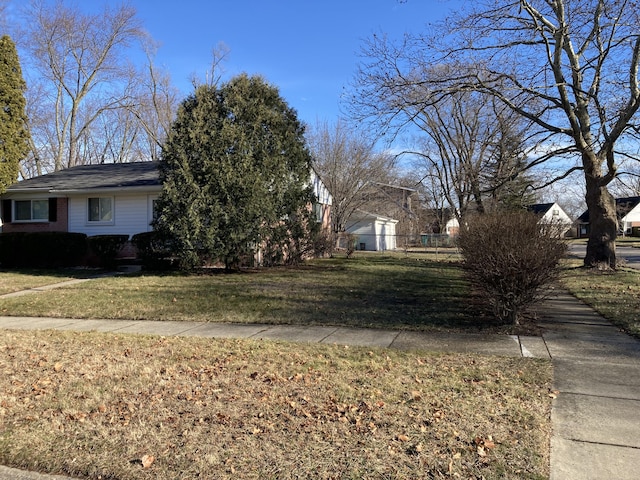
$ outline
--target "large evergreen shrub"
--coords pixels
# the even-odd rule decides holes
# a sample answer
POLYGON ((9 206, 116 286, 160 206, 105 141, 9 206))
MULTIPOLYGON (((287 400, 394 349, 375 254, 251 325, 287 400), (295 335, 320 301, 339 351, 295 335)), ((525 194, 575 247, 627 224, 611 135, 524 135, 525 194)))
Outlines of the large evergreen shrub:
POLYGON ((295 244, 308 233, 308 227, 312 225, 312 213, 307 207, 314 199, 311 183, 311 157, 304 138, 304 128, 294 112, 280 96, 278 90, 260 78, 242 75, 219 87, 202 85, 181 105, 162 153, 160 168, 163 191, 158 203, 157 219, 153 225, 172 245, 181 267, 188 269, 200 266, 208 262, 221 262, 228 268, 237 267, 242 259, 251 258, 256 251, 267 246, 269 261, 282 262, 295 244))
POLYGON ((9 36, 5 35, 0 38, 0 173, 0 194, 4 193, 7 187, 17 181, 19 170, 19 162, 25 158, 29 150, 29 141, 30 137, 26 122, 26 100, 24 94, 26 86, 22 73, 15 45, 9 36))

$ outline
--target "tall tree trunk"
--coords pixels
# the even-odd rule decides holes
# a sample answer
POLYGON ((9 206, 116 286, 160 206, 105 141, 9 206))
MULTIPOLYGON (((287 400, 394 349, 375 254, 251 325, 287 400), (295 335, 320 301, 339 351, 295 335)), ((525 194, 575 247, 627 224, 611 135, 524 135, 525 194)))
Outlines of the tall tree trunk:
POLYGON ((616 258, 615 243, 618 226, 615 199, 609 192, 606 186, 601 184, 601 178, 586 174, 586 202, 589 214, 590 231, 584 263, 585 266, 593 267, 610 268, 614 269, 616 265, 616 258))

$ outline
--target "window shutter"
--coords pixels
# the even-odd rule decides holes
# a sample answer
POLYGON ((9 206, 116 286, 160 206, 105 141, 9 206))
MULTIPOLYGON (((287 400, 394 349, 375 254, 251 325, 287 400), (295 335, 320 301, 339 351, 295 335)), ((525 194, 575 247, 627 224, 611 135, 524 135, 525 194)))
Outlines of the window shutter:
POLYGON ((10 200, 3 200, 2 203, 2 220, 4 223, 8 223, 12 222, 12 201, 10 200))
POLYGON ((48 212, 49 218, 49 222, 56 222, 57 220, 57 198, 53 197, 48 199, 49 201, 48 212))

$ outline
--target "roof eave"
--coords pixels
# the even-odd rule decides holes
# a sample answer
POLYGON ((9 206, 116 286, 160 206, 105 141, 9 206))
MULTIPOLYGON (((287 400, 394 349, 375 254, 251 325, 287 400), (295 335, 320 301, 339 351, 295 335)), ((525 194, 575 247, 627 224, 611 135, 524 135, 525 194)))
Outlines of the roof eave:
POLYGON ((158 184, 156 185, 126 186, 104 187, 96 187, 81 189, 63 189, 51 190, 51 193, 65 194, 70 195, 76 194, 97 193, 132 192, 154 192, 162 190, 162 185, 158 184))
POLYGON ((129 186, 103 187, 95 187, 79 189, 59 189, 47 187, 35 187, 13 188, 8 189, 5 193, 5 195, 30 193, 39 194, 45 193, 61 195, 78 195, 90 193, 111 193, 120 191, 121 192, 156 192, 162 190, 162 185, 158 184, 154 185, 129 186))

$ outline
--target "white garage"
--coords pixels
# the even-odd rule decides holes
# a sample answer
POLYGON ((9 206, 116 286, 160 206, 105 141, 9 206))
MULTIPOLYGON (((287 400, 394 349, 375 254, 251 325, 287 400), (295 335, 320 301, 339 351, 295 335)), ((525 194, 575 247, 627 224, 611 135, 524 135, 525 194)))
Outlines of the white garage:
POLYGON ((357 250, 375 251, 396 250, 396 226, 398 220, 362 211, 356 211, 348 221, 346 227, 346 232, 356 237, 355 242, 357 250))

